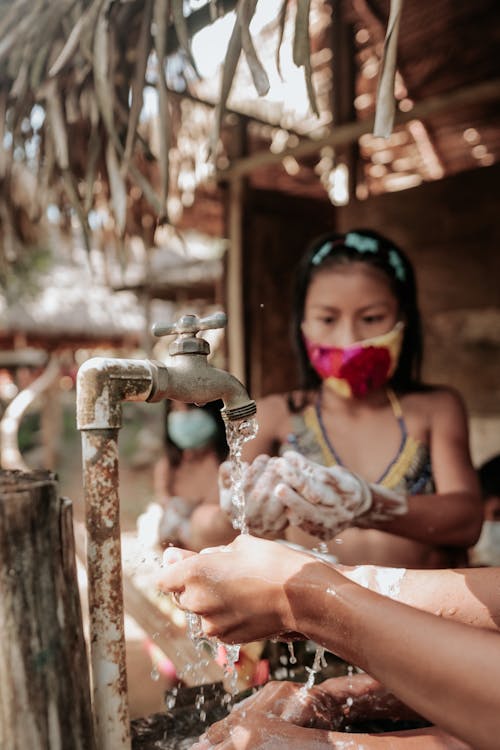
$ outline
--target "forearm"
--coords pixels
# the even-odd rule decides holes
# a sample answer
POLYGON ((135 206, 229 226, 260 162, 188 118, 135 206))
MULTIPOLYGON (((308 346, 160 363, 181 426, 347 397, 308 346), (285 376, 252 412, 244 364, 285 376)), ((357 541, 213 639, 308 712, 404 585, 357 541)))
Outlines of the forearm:
MULTIPOLYGON (((375 522, 372 527, 429 544, 467 548, 475 544, 479 536, 482 523, 482 509, 478 498, 467 492, 425 495, 415 495, 408 498, 408 509, 405 514, 396 516, 389 521, 375 522)), ((376 485, 372 485, 372 490, 376 496, 376 485)))
POLYGON ((496 594, 500 589, 500 568, 451 570, 408 570, 367 565, 361 566, 340 566, 335 566, 346 577, 371 590, 421 610, 473 626, 494 630, 500 630, 500 597, 496 594))
MULTIPOLYGON (((377 734, 350 734, 334 732, 328 732, 329 744, 324 745, 325 750, 335 748, 348 748, 348 750, 396 750, 400 748, 407 750, 477 750, 434 726, 429 728, 377 734)), ((319 750, 323 750, 323 745, 313 745, 319 750)))
POLYGON ((286 585, 293 619, 290 628, 323 645, 331 651, 362 668, 382 683, 402 701, 431 722, 473 744, 475 750, 494 750, 500 730, 500 635, 445 620, 382 597, 345 579, 332 581, 331 575, 311 565, 301 578, 286 585), (321 603, 321 588, 325 593, 321 603), (485 668, 489 674, 485 680, 485 668))

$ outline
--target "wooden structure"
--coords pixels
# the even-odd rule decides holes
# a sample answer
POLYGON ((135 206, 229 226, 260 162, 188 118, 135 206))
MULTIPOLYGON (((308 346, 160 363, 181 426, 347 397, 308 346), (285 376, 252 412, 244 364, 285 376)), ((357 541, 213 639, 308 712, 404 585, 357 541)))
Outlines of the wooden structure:
POLYGON ((63 750, 93 750, 94 746, 87 658, 83 633, 75 563, 71 503, 58 497, 55 477, 47 472, 24 474, 17 472, 0 472, 0 582, 2 594, 0 601, 0 660, 2 675, 0 694, 0 746, 12 750, 45 750, 57 747, 63 750))

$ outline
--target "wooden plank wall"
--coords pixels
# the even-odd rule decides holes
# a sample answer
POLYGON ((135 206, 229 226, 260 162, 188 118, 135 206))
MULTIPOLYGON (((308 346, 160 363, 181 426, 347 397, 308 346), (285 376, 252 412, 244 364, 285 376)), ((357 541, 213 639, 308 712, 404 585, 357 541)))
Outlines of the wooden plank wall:
POLYGON ((254 399, 272 392, 281 392, 296 385, 296 368, 290 340, 290 320, 293 274, 295 267, 307 244, 316 235, 333 228, 335 211, 331 204, 260 190, 249 190, 245 205, 243 224, 243 266, 244 272, 243 295, 244 307, 247 384, 254 399))

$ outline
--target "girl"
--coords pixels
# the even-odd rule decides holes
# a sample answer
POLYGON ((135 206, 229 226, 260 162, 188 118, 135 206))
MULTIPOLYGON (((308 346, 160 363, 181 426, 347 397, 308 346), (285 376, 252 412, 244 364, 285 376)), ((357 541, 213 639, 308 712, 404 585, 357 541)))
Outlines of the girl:
MULTIPOLYGON (((469 455, 467 421, 461 397, 449 388, 425 386, 419 377, 422 352, 421 328, 414 275, 410 262, 395 244, 373 231, 355 230, 344 234, 330 233, 314 242, 298 267, 293 324, 303 388, 298 393, 267 396, 258 405, 259 435, 245 446, 244 458, 252 463, 246 479, 247 516, 250 530, 263 535, 280 536, 310 548, 318 544, 318 537, 330 541, 329 550, 344 564, 368 563, 419 568, 447 567, 465 561, 465 549, 475 543, 481 527, 481 509, 477 479, 469 455)), ((221 468, 221 503, 227 509, 228 470, 224 464, 221 468)))
MULTIPOLYGON (((219 465, 228 455, 224 424, 220 414, 221 402, 211 402, 201 407, 172 401, 166 401, 165 432, 165 453, 155 466, 154 481, 155 494, 163 508, 158 530, 159 543, 163 546, 173 543, 196 551, 212 543, 212 535, 218 536, 216 516, 205 524, 205 515, 211 516, 211 510, 218 507, 218 475, 219 465)), ((221 519, 225 529, 227 524, 221 519)))

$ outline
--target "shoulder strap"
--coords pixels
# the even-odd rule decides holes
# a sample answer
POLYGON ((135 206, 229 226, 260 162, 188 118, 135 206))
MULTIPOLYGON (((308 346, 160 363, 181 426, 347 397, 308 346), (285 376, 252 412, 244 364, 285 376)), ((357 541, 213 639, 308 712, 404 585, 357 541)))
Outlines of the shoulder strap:
POLYGON ((403 414, 401 404, 398 398, 395 393, 391 388, 387 388, 387 395, 392 409, 395 417, 399 419, 403 418, 403 414))

